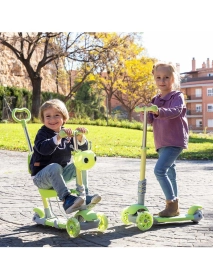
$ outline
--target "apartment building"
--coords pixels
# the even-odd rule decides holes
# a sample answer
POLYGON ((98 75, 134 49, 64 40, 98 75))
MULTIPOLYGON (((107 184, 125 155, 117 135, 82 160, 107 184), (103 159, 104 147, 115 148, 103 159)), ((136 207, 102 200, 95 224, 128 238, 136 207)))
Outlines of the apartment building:
POLYGON ((187 114, 189 129, 194 132, 213 132, 213 60, 210 65, 209 57, 203 64, 201 68, 196 68, 196 61, 194 57, 192 60, 192 70, 188 72, 181 73, 181 91, 185 94, 186 100, 187 110, 187 114))

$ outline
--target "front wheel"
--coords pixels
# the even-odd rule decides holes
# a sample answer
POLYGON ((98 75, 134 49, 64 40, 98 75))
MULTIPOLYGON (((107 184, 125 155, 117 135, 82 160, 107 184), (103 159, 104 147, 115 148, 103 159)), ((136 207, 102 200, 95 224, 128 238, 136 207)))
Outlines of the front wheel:
POLYGON ((149 212, 145 211, 143 212, 138 214, 137 219, 136 217, 136 222, 137 226, 141 231, 145 231, 151 228, 153 224, 153 217, 149 212))
POLYGON ((80 225, 77 219, 75 218, 69 218, 67 222, 66 227, 67 233, 68 233, 70 237, 76 238, 79 235, 80 231, 80 225))
POLYGON ((108 220, 106 216, 102 213, 97 213, 97 217, 100 221, 100 222, 98 226, 98 230, 101 230, 99 231, 104 232, 108 227, 108 220))
POLYGON ((39 216, 37 217, 41 218, 45 217, 44 209, 42 208, 34 208, 33 211, 35 212, 35 216, 39 216))
POLYGON ((121 219, 123 223, 127 225, 130 224, 131 224, 131 223, 128 218, 129 212, 128 213, 128 208, 127 208, 123 209, 123 211, 121 213, 121 219))

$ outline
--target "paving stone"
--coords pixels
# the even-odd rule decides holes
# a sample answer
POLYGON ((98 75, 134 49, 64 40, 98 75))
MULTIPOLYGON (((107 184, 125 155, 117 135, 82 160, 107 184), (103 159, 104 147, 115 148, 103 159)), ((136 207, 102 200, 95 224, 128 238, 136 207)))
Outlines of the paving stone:
MULTIPOLYGON (((137 224, 124 225, 121 219, 121 213, 124 208, 137 203, 137 193, 140 164, 140 159, 108 157, 97 157, 97 164, 89 171, 89 186, 92 192, 99 192, 102 196, 102 201, 94 209, 95 212, 102 212, 107 216, 109 223, 108 229, 103 233, 95 229, 89 230, 81 230, 79 237, 75 238, 70 238, 66 230, 35 224, 32 220, 34 207, 42 207, 42 201, 37 189, 33 183, 27 171, 27 152, 22 152, 0 150, 0 191, 1 195, 0 208, 0 247, 197 247, 213 247, 213 237, 212 233, 213 229, 213 212, 212 208, 213 198, 213 161, 195 161, 177 160, 177 179, 179 187, 180 207, 181 212, 186 213, 191 205, 198 204, 203 206, 204 218, 197 224, 190 222, 182 222, 153 225, 152 228, 144 232, 138 229, 137 224)), ((164 196, 154 175, 153 171, 156 159, 147 159, 146 164, 146 173, 147 185, 145 199, 145 205, 151 213, 155 213, 164 208, 164 196)), ((53 207, 57 210, 56 214, 59 215, 60 211, 56 206, 58 201, 53 200, 53 207)), ((70 188, 75 186, 74 181, 69 184, 70 188)))

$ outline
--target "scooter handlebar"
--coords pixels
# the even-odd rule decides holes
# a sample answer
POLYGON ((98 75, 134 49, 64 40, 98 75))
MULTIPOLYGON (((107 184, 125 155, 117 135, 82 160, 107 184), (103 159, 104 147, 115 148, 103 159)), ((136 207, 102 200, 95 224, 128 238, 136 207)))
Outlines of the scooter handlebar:
POLYGON ((26 112, 27 114, 27 118, 24 119, 25 122, 26 120, 26 122, 30 120, 31 119, 31 115, 30 111, 26 108, 15 108, 14 110, 13 108, 12 115, 12 119, 13 117, 14 121, 23 123, 21 122, 23 122, 23 119, 18 119, 15 114, 18 113, 22 113, 26 112))
MULTIPOLYGON (((87 128, 85 133, 83 133, 78 130, 73 130, 72 132, 72 136, 76 136, 82 134, 83 134, 87 135, 88 133, 88 131, 87 128)), ((63 138, 67 137, 67 135, 63 129, 61 130, 60 130, 59 134, 61 138, 63 138)))
POLYGON ((143 111, 150 112, 157 112, 158 108, 156 105, 151 105, 153 106, 149 106, 137 107, 139 106, 135 107, 134 111, 135 109, 135 112, 145 112, 143 111))

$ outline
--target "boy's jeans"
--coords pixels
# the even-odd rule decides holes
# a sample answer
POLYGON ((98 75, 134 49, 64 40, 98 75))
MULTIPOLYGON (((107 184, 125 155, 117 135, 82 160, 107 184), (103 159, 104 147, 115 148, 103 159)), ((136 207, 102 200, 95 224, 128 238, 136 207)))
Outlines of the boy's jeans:
POLYGON ((154 173, 161 187, 166 198, 166 200, 173 200, 177 197, 178 191, 177 192, 176 172, 176 168, 175 162, 178 157, 181 153, 183 149, 184 148, 178 147, 163 147, 159 149, 158 148, 158 153, 159 157, 154 169, 154 173))
MULTIPOLYGON (((72 180, 76 178, 76 169, 74 164, 72 163, 69 164, 65 167, 64 168, 60 165, 56 163, 52 163, 44 168, 36 174, 33 180, 34 183, 38 188, 43 189, 48 189, 52 188, 56 191, 58 196, 60 200, 62 200, 70 193, 68 187, 67 189, 66 183, 68 183, 72 180)), ((82 181, 87 187, 87 173, 86 171, 82 171, 82 181)))

